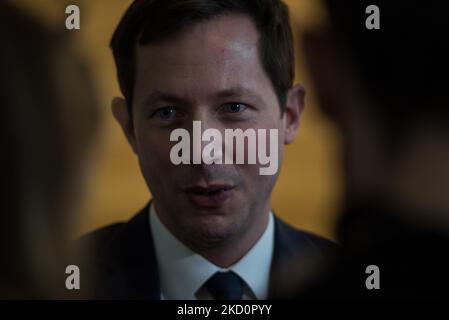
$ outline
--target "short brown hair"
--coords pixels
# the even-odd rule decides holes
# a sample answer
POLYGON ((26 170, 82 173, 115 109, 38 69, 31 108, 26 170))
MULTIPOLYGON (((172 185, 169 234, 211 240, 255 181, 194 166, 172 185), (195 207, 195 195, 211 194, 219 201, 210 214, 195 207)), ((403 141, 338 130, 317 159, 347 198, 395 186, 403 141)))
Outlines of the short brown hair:
POLYGON ((249 16, 254 22, 260 35, 259 44, 260 59, 265 70, 271 81, 277 95, 280 104, 281 112, 283 112, 287 91, 292 87, 294 75, 294 54, 292 34, 287 6, 280 0, 143 0, 135 0, 125 13, 114 34, 111 42, 111 46, 116 64, 119 83, 122 92, 127 100, 129 113, 132 114, 133 92, 136 68, 135 45, 145 45, 172 35, 178 32, 184 27, 198 22, 207 20, 225 13, 241 13, 249 16))

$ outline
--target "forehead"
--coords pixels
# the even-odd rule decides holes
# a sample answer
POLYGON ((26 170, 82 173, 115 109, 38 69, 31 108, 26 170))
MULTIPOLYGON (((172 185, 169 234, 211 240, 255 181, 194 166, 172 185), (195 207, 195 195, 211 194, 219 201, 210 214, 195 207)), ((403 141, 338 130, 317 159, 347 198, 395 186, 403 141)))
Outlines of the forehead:
POLYGON ((135 88, 135 97, 152 90, 173 91, 180 94, 193 94, 207 91, 224 90, 229 87, 244 86, 252 90, 266 90, 270 88, 270 82, 262 67, 259 57, 259 35, 256 27, 250 17, 238 14, 225 14, 212 19, 194 24, 185 28, 177 34, 160 41, 146 45, 137 48, 137 62, 135 88))

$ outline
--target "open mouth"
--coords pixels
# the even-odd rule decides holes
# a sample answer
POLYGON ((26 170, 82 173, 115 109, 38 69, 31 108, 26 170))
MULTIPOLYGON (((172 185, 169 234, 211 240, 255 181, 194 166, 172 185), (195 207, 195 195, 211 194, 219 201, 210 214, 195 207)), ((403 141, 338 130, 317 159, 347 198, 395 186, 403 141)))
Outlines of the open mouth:
POLYGON ((190 187, 185 190, 187 195, 189 199, 196 207, 205 208, 217 207, 222 205, 232 194, 234 187, 230 185, 212 185, 206 187, 198 186, 190 187))
POLYGON ((206 195, 211 195, 216 194, 222 191, 225 191, 233 189, 233 187, 228 185, 211 185, 213 186, 204 187, 196 186, 185 189, 188 193, 192 193, 206 195))

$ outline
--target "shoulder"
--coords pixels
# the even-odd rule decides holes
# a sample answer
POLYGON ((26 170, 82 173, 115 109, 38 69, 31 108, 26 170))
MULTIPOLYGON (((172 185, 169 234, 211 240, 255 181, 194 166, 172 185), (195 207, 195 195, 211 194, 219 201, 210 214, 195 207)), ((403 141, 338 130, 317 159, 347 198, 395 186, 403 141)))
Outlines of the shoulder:
POLYGON ((83 243, 106 243, 110 241, 117 234, 124 228, 126 222, 119 222, 108 225, 102 227, 89 232, 81 236, 78 240, 83 243))
POLYGON ((83 235, 75 241, 82 247, 89 246, 89 248, 95 247, 97 249, 107 247, 108 243, 118 234, 122 231, 125 225, 125 222, 120 222, 118 223, 114 223, 100 228, 87 233, 83 235))
POLYGON ((292 250, 306 250, 326 256, 334 254, 339 250, 340 246, 335 242, 318 235, 311 232, 300 229, 288 224, 279 218, 275 216, 275 241, 280 242, 285 247, 287 246, 292 248, 292 250))
POLYGON ((332 241, 308 231, 299 229, 286 223, 279 218, 275 216, 274 249, 272 267, 274 271, 272 274, 273 277, 271 287, 271 297, 277 299, 283 299, 288 297, 288 292, 303 278, 303 273, 307 270, 315 270, 319 267, 333 261, 340 253, 339 245, 332 241))
POLYGON ((80 244, 86 250, 87 256, 83 265, 90 287, 86 289, 86 296, 101 299, 121 299, 138 298, 159 299, 157 263, 155 256, 149 222, 148 205, 128 221, 112 224, 93 231, 83 236, 78 240, 80 244))
POLYGON ((111 224, 90 232, 84 235, 77 240, 79 246, 88 250, 90 257, 95 260, 99 259, 104 260, 119 259, 123 259, 127 258, 138 251, 139 244, 146 245, 151 242, 151 237, 149 227, 148 214, 148 205, 128 221, 111 224))

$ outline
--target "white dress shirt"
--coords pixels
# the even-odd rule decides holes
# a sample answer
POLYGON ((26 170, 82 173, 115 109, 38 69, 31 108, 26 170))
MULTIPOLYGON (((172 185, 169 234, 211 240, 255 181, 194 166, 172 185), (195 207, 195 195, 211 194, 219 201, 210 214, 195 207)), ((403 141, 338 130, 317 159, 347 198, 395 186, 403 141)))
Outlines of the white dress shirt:
POLYGON ((154 243, 159 272, 162 299, 179 300, 212 299, 211 295, 203 286, 208 279, 218 271, 227 271, 232 270, 244 280, 243 291, 243 299, 247 300, 258 299, 266 299, 268 294, 269 280, 274 242, 274 223, 273 212, 269 212, 269 221, 265 231, 252 248, 237 262, 228 268, 221 268, 190 249, 177 239, 162 223, 156 213, 153 204, 150 204, 150 225, 154 243))

